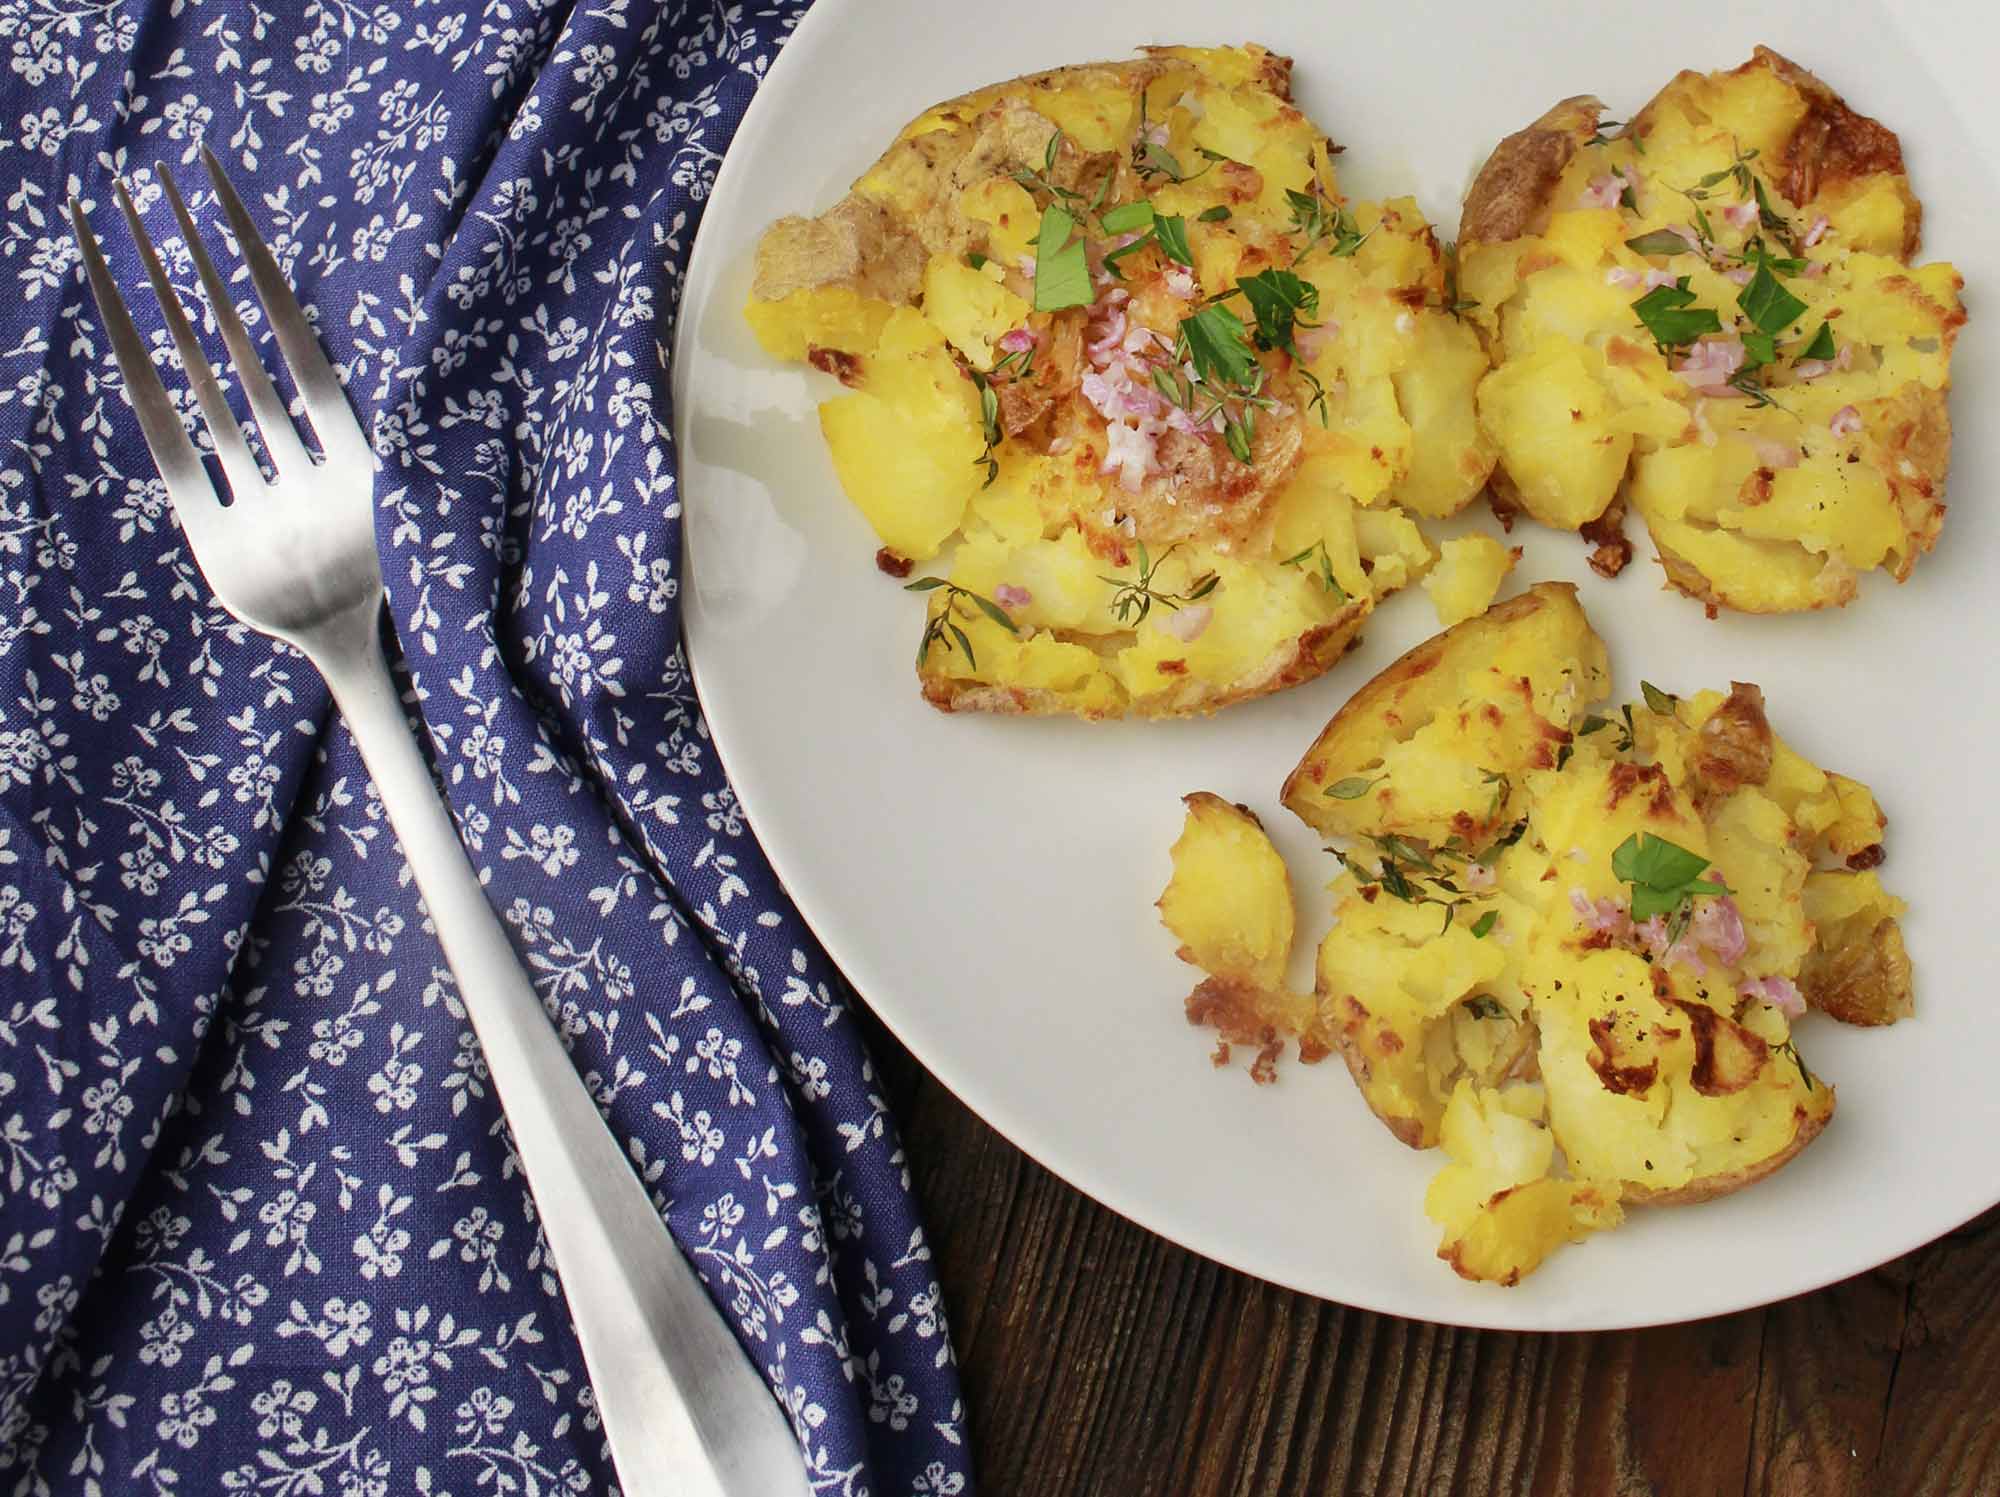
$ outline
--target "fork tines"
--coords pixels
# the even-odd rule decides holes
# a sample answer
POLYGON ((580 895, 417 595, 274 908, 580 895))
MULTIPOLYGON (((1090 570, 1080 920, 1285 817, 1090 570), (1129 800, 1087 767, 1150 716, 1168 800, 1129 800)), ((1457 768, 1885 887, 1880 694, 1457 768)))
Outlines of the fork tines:
MULTIPOLYGON (((371 450, 304 312, 217 158, 204 144, 202 159, 325 457, 369 465, 371 450)), ((91 288, 148 446, 185 525, 202 523, 189 501, 206 475, 105 261, 80 202, 72 196, 68 208, 91 288)), ((313 464, 167 168, 156 164, 155 171, 175 215, 207 300, 272 466, 281 477, 313 464)), ((192 386, 232 495, 239 498, 263 484, 262 474, 122 179, 113 188, 136 245, 181 364, 192 386)))

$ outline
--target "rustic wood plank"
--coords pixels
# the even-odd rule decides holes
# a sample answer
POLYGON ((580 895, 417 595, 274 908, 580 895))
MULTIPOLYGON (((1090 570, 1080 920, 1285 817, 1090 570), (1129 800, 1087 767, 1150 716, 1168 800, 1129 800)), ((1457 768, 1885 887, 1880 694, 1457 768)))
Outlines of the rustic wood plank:
POLYGON ((1377 1316, 1281 1290, 1177 1249, 1079 1195, 991 1132, 879 1029, 871 1030, 878 1063, 901 1121, 961 1359, 981 1491, 991 1497, 1179 1497, 1321 1497, 1517 1497, 1812 1497, 1905 1492, 1937 1497, 2000 1491, 2000 1423, 1985 1392, 2000 1378, 2000 1210, 1880 1271, 1768 1310, 1634 1333, 1555 1337, 1473 1332, 1377 1316))

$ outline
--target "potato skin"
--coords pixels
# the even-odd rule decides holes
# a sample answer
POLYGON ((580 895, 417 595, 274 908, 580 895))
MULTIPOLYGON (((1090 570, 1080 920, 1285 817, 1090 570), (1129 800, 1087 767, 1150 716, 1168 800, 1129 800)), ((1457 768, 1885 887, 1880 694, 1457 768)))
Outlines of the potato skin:
MULTIPOLYGON (((1572 634, 1585 670, 1603 685, 1604 647, 1582 615, 1572 583, 1538 583, 1523 593, 1414 646, 1355 693, 1339 709, 1283 783, 1282 804, 1324 835, 1358 835, 1378 830, 1413 831, 1401 825, 1381 826, 1369 802, 1330 799, 1325 787, 1369 769, 1385 725, 1392 739, 1398 725, 1439 705, 1426 699, 1446 689, 1450 662, 1475 659, 1492 648, 1494 643, 1539 614, 1550 614, 1557 629, 1572 634)), ((1492 827, 1475 826, 1471 840, 1492 827)))
POLYGON ((1780 186, 1791 202, 1802 203, 1843 182, 1877 174, 1890 174, 1898 179, 1908 214, 1901 258, 1912 260, 1920 248, 1922 212, 1920 203, 1909 190, 1899 137, 1878 121, 1853 110, 1820 78, 1761 43, 1738 73, 1764 68, 1799 90, 1808 102, 1808 112, 1787 142, 1781 156, 1785 171, 1780 186))
POLYGON ((1632 1182, 1624 1182, 1623 1199, 1630 1204, 1660 1206, 1693 1205, 1727 1196, 1767 1178, 1795 1158, 1826 1126, 1835 1111, 1835 1089, 1824 1084, 1814 1090, 1814 1096, 1826 1096, 1825 1110, 1811 1113, 1799 1108, 1797 1127, 1790 1145, 1751 1166, 1696 1179, 1683 1186, 1668 1190, 1654 1190, 1632 1182))
MULTIPOLYGON (((1605 105, 1592 95, 1576 95, 1561 101, 1528 127, 1502 139, 1481 169, 1467 193, 1460 224, 1460 244, 1477 241, 1496 242, 1535 233, 1546 224, 1557 182, 1577 149, 1594 135, 1605 105)), ((1817 76, 1762 43, 1734 74, 1763 69, 1801 91, 1808 110, 1779 153, 1785 171, 1780 184, 1790 202, 1804 204, 1827 188, 1857 178, 1886 172, 1902 178, 1906 170, 1898 136, 1878 121, 1854 110, 1817 76)), ((1643 135, 1662 98, 1696 74, 1684 69, 1619 131, 1620 136, 1643 135)), ((1909 214, 1902 258, 1913 258, 1921 241, 1921 207, 1903 181, 1909 214)))
POLYGON ((1162 718, 1210 715, 1227 707, 1310 681, 1322 674, 1358 643, 1368 609, 1357 605, 1340 618, 1307 631, 1273 651, 1262 666, 1233 681, 1219 684, 1191 678, 1178 690, 1102 711, 1079 708, 1059 693, 1045 689, 968 681, 939 671, 924 671, 921 680, 923 699, 942 713, 977 712, 1017 715, 1080 716, 1093 722, 1125 717, 1162 718))
POLYGON ((1561 101, 1530 126, 1504 138, 1488 158, 1468 191, 1461 217, 1460 242, 1498 242, 1537 232, 1547 224, 1552 191, 1578 148, 1596 133, 1598 120, 1606 106, 1594 96, 1578 95, 1561 101))

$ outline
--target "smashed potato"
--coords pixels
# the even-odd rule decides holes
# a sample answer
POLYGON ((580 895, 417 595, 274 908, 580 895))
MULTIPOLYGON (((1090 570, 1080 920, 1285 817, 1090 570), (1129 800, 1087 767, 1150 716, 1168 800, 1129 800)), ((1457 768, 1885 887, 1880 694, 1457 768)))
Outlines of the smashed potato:
POLYGON ((1964 320, 1960 275, 1948 264, 1915 265, 1921 217, 1894 133, 1850 108, 1812 74, 1761 46, 1749 63, 1724 74, 1681 73, 1622 129, 1600 130, 1598 100, 1573 97, 1497 147, 1469 193, 1461 224, 1461 282, 1494 364, 1476 394, 1480 423, 1497 447, 1496 501, 1563 530, 1589 527, 1629 500, 1647 525, 1670 584, 1704 603, 1764 614, 1848 603, 1862 574, 1880 568, 1902 582, 1941 532, 1951 432, 1947 403, 1953 345, 1964 320))
POLYGON ((776 222, 761 240, 747 320, 774 357, 809 363, 848 387, 821 407, 821 426, 842 486, 876 532, 882 569, 900 577, 931 561, 917 663, 923 696, 942 710, 1160 716, 1205 712, 1316 677, 1343 654, 1380 598, 1423 577, 1434 554, 1410 517, 1452 515, 1481 492, 1494 458, 1472 400, 1488 360, 1475 330, 1450 309, 1444 253, 1411 198, 1351 203, 1337 191, 1331 142, 1290 101, 1290 60, 1251 47, 1147 49, 1138 61, 1066 68, 989 87, 925 111, 827 214, 776 222))
POLYGON ((1490 536, 1479 534, 1444 541, 1439 548, 1439 559, 1422 583, 1430 596, 1441 625, 1449 627, 1484 612, 1491 605, 1503 581, 1519 559, 1519 549, 1509 549, 1490 536))
MULTIPOLYGON (((1207 791, 1185 796, 1186 817, 1182 833, 1171 850, 1173 874, 1157 905, 1163 922, 1181 943, 1177 955, 1207 973, 1185 1002, 1189 1021, 1218 1030, 1217 1065, 1228 1063, 1233 1043, 1256 1046, 1250 1074, 1261 1083, 1271 1081, 1287 1035, 1299 1035, 1312 1016, 1313 999, 1288 990, 1283 979, 1295 928, 1295 907, 1285 864, 1253 812, 1207 791)), ((1301 1042, 1301 1056, 1310 1062, 1324 1057, 1327 1050, 1301 1042)))
POLYGON ((1770 728, 1761 691, 1748 683, 1680 698, 1653 686, 1614 714, 1587 712, 1608 686, 1606 651, 1566 585, 1543 584, 1416 647, 1356 694, 1323 732, 1284 786, 1285 805, 1339 843, 1333 926, 1318 949, 1314 995, 1285 993, 1271 942, 1294 924, 1290 890, 1274 852, 1246 811, 1191 807, 1164 910, 1189 955, 1231 986, 1232 1004, 1189 1001, 1190 1016, 1258 1046, 1266 1080, 1289 1038, 1310 1058, 1338 1050, 1370 1108, 1401 1141, 1448 1155, 1424 1202, 1443 1234, 1439 1253, 1464 1277, 1511 1285, 1562 1245, 1616 1225, 1633 1205, 1696 1202, 1738 1190, 1784 1166, 1834 1114, 1835 1091, 1806 1067, 1791 1030, 1810 1005, 1848 1023, 1888 1023, 1911 1012, 1913 979, 1898 920, 1904 908, 1878 881, 1885 817, 1864 785, 1814 767, 1770 728))

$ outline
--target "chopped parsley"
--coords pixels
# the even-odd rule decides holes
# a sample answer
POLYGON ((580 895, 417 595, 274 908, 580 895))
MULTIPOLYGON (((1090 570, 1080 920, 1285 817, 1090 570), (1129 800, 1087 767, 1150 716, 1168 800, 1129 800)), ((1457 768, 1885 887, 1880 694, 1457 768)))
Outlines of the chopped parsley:
POLYGON ((1154 209, 1149 199, 1142 198, 1110 209, 1103 213, 1099 221, 1101 226, 1106 232, 1114 235, 1130 232, 1145 232, 1151 228, 1154 217, 1154 209))
POLYGON ((1191 269, 1194 263, 1188 240, 1185 217, 1177 215, 1160 215, 1155 217, 1153 226, 1154 236, 1160 247, 1169 259, 1191 269))
POLYGON ((1295 352, 1295 332, 1298 327, 1312 327, 1317 325, 1312 319, 1318 308, 1319 289, 1292 271, 1272 268, 1238 280, 1235 291, 1244 297, 1256 321, 1256 340, 1259 347, 1295 352))
POLYGON ((1043 211, 1038 236, 1033 305, 1034 310, 1048 312, 1092 304, 1094 298, 1085 245, 1082 237, 1072 238, 1077 220, 1060 203, 1052 203, 1043 211))
POLYGON ((1224 389, 1245 387, 1253 382, 1258 366, 1245 323, 1228 307, 1211 302, 1180 322, 1180 335, 1198 380, 1224 389))
POLYGON ((1697 894, 1719 895, 1728 893, 1726 885, 1700 877, 1711 866, 1710 860, 1651 833, 1630 835, 1612 854, 1613 875, 1631 886, 1630 910, 1633 920, 1644 921, 1657 916, 1674 916, 1697 894))
POLYGON ((1688 289, 1690 277, 1681 275, 1675 285, 1655 287, 1633 303, 1633 310, 1661 350, 1692 344, 1705 335, 1720 333, 1723 325, 1714 309, 1695 306, 1696 296, 1688 289))
POLYGON ((1759 333, 1775 336, 1789 329, 1807 311, 1807 304, 1784 287, 1772 270, 1770 262, 1760 259, 1752 279, 1738 294, 1738 306, 1759 333))

